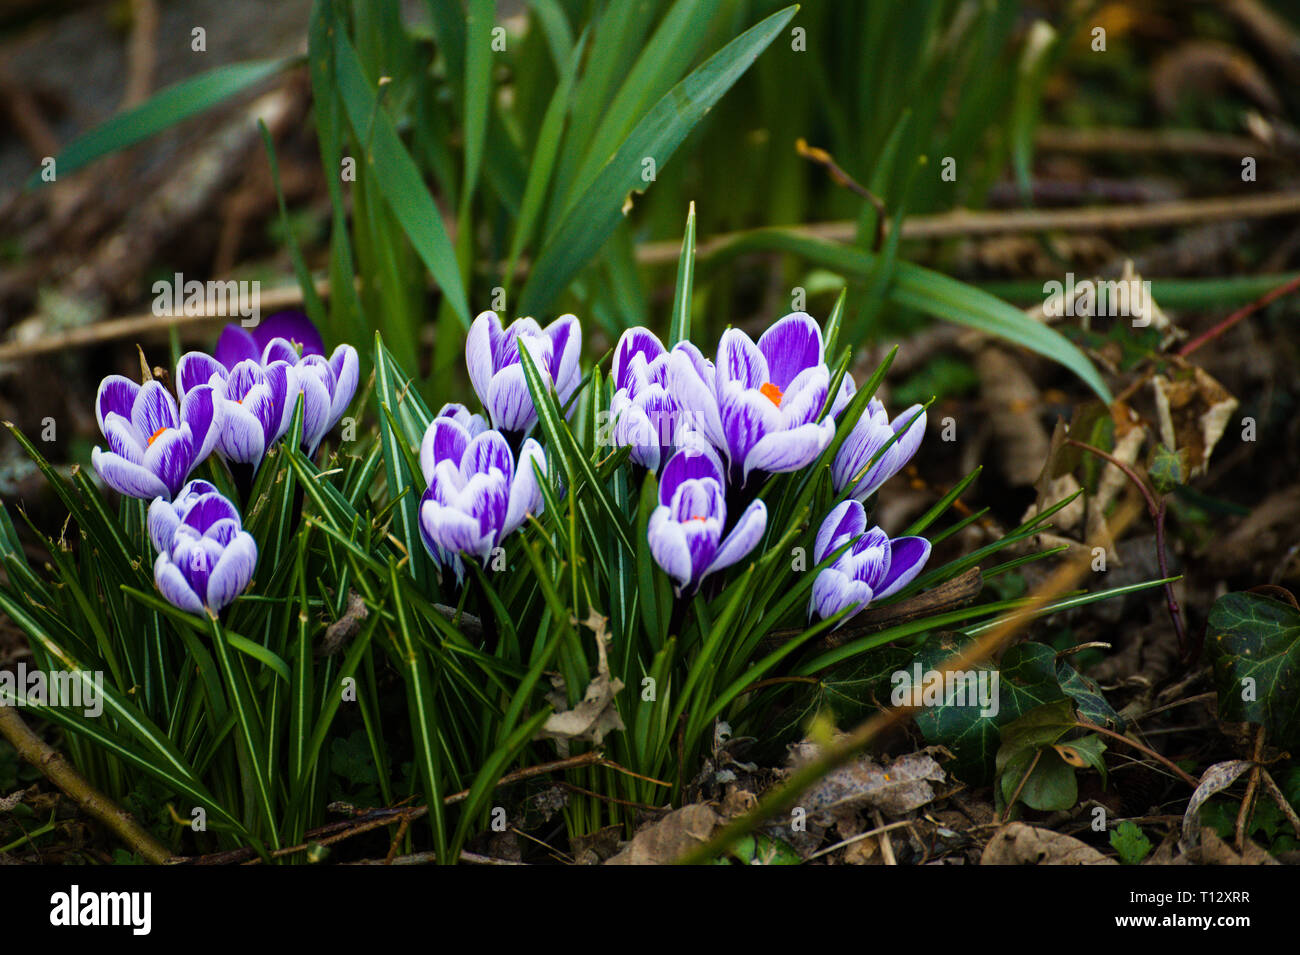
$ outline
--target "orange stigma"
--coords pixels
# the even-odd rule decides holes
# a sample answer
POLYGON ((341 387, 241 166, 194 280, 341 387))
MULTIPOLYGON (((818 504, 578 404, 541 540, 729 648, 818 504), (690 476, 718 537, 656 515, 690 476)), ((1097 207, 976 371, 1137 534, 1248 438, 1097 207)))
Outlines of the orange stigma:
POLYGON ((706 516, 694 516, 689 519, 691 520, 704 522, 706 520, 706 516))
POLYGON ((781 389, 770 382, 762 385, 759 390, 766 397, 776 406, 780 407, 783 397, 783 393, 781 389))
POLYGON ((147 443, 147 447, 152 445, 152 444, 164 431, 169 430, 165 427, 161 427, 154 432, 149 438, 147 443))

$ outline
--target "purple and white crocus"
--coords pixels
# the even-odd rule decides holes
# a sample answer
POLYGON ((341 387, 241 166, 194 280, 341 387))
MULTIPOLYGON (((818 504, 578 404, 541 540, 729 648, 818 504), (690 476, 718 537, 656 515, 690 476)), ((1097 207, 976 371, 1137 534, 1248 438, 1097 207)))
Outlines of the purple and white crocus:
POLYGON ((302 444, 309 456, 314 455, 324 435, 338 423, 354 397, 359 379, 359 357, 355 348, 347 344, 339 345, 328 358, 320 354, 300 354, 292 342, 283 338, 273 338, 267 344, 261 356, 262 367, 269 367, 281 361, 292 367, 303 398, 303 431, 302 444))
POLYGON ((420 505, 419 520, 423 543, 436 561, 453 565, 459 579, 464 573, 458 557, 477 558, 486 564, 495 548, 531 514, 541 514, 544 505, 535 465, 545 475, 546 461, 541 446, 532 438, 524 440, 517 463, 508 443, 498 430, 484 430, 472 435, 473 419, 461 406, 449 406, 428 427, 420 448, 421 466, 428 484, 420 505))
MULTIPOLYGON (((609 417, 613 427, 609 438, 614 447, 631 447, 630 457, 637 464, 655 471, 671 456, 673 449, 683 443, 683 434, 693 428, 692 416, 674 397, 668 387, 668 369, 670 353, 653 333, 643 327, 626 329, 615 348, 611 374, 615 390, 610 402, 609 417)), ((682 342, 672 348, 674 353, 680 352, 705 374, 712 375, 712 365, 690 342, 682 342)))
POLYGON ((149 537, 159 552, 154 568, 155 581, 162 595, 177 608, 193 613, 219 613, 247 587, 253 576, 257 560, 257 548, 252 536, 242 529, 240 516, 235 506, 206 481, 193 481, 184 487, 173 503, 161 497, 150 505, 148 517, 149 537))
POLYGON ((922 537, 901 537, 891 539, 879 526, 866 530, 866 511, 859 501, 850 499, 839 504, 824 520, 817 534, 814 553, 818 565, 833 552, 851 541, 852 545, 829 566, 820 571, 814 583, 808 613, 826 619, 849 607, 855 608, 836 625, 841 626, 875 600, 882 599, 895 593, 912 581, 923 569, 931 551, 930 542, 922 537))
POLYGON ((646 534, 654 559, 673 581, 678 596, 689 596, 696 592, 704 578, 741 560, 759 543, 766 529, 767 513, 763 500, 755 499, 740 516, 724 539, 723 532, 727 525, 726 495, 722 464, 710 447, 703 446, 682 448, 665 464, 659 487, 659 505, 651 515, 646 534))
POLYGON ((161 383, 151 380, 142 386, 121 375, 110 375, 101 382, 96 401, 96 418, 109 447, 107 451, 97 447, 92 450, 92 464, 106 483, 120 493, 141 499, 175 495, 196 465, 205 459, 216 445, 222 422, 221 408, 210 385, 196 387, 183 398, 178 409, 175 399, 161 383))
POLYGON ((259 361, 243 359, 229 369, 212 356, 196 351, 184 354, 177 364, 177 388, 182 397, 196 387, 210 384, 222 409, 222 426, 216 448, 228 461, 250 466, 255 471, 269 449, 290 427, 300 388, 297 375, 292 365, 282 360, 263 365, 259 361))
POLYGON ((526 434, 537 422, 537 413, 527 386, 519 351, 521 345, 527 348, 540 374, 554 384, 561 408, 567 403, 580 382, 581 329, 575 315, 560 316, 544 329, 531 317, 520 318, 504 328, 495 312, 486 311, 476 317, 466 338, 466 360, 472 384, 490 419, 493 428, 515 434, 526 434))
POLYGON ((729 481, 742 487, 754 472, 782 473, 798 470, 812 463, 834 438, 835 424, 830 415, 818 421, 826 402, 830 376, 824 360, 821 329, 808 313, 795 312, 775 322, 755 343, 741 329, 728 329, 721 338, 715 364, 707 365, 687 352, 674 352, 669 359, 668 390, 690 414, 693 423, 727 460, 729 481))
POLYGON ((862 417, 855 425, 837 453, 832 466, 832 479, 835 492, 840 493, 853 482, 852 499, 863 502, 891 477, 898 473, 914 455, 925 435, 926 415, 921 405, 914 405, 890 420, 882 403, 873 396, 862 417), (898 438, 881 454, 881 450, 897 434, 898 438), (879 459, 871 463, 878 453, 879 459))

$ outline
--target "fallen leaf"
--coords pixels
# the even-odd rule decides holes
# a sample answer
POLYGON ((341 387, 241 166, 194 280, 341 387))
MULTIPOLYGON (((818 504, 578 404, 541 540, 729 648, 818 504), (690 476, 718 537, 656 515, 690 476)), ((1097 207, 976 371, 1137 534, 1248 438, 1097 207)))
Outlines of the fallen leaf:
POLYGON ((561 741, 559 748, 562 753, 567 753, 567 740, 578 739, 600 744, 609 732, 626 729, 614 703, 615 695, 625 687, 621 680, 612 677, 609 668, 606 645, 610 638, 606 627, 607 619, 593 611, 583 624, 595 634, 598 654, 597 673, 588 685, 582 700, 571 709, 563 709, 567 704, 562 678, 552 681, 556 689, 546 697, 557 709, 546 721, 539 733, 539 738, 553 738, 561 741))
POLYGON ((1184 813, 1179 844, 1180 849, 1186 853, 1198 844, 1200 832, 1199 809, 1210 797, 1228 787, 1253 766, 1251 760, 1233 760, 1218 763, 1209 767, 1201 777, 1184 813))
MULTIPOLYGON (((927 753, 919 752, 902 756, 884 768, 865 756, 826 775, 801 797, 800 804, 812 815, 840 817, 845 811, 871 807, 895 818, 932 801, 936 797, 930 782, 944 782, 947 776, 937 762, 927 753)), ((815 758, 821 750, 816 744, 805 741, 793 748, 793 764, 796 768, 815 758)))
POLYGON ((1176 373, 1173 378, 1157 374, 1152 381, 1160 426, 1161 440, 1167 447, 1186 456, 1190 477, 1204 473, 1213 450, 1222 436, 1239 402, 1203 369, 1196 367, 1176 373))
POLYGON ((621 851, 607 861, 606 865, 650 865, 671 864, 687 852, 705 842, 722 822, 720 818, 708 805, 692 804, 677 810, 641 829, 621 851))
POLYGON ((1118 863, 1090 846, 1073 837, 1018 822, 1014 822, 997 831, 986 847, 980 859, 980 865, 1117 865, 1118 863))

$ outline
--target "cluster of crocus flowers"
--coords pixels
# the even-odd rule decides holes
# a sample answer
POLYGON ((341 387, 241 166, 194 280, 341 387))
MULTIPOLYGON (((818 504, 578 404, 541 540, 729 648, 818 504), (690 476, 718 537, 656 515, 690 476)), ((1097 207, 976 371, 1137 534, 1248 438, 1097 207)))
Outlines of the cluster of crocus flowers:
POLYGON ((545 454, 533 438, 524 439, 517 460, 502 432, 487 428, 483 420, 460 405, 445 406, 428 427, 420 448, 420 462, 428 486, 420 502, 419 523, 423 542, 437 563, 451 565, 459 579, 463 577, 462 557, 476 558, 486 563, 494 550, 533 513, 540 513, 544 502, 537 472, 546 472, 545 454))
POLYGON ((630 447, 630 459, 642 467, 657 471, 670 457, 674 449, 693 428, 691 415, 674 396, 668 385, 668 366, 671 355, 680 353, 705 375, 712 375, 712 364, 689 342, 677 343, 670 353, 653 333, 642 327, 634 327, 623 332, 615 349, 611 372, 614 390, 609 409, 611 443, 617 447, 630 447))
POLYGON ((487 412, 493 428, 511 435, 527 434, 537 422, 537 413, 528 388, 520 358, 520 347, 526 348, 539 371, 554 386, 561 406, 565 405, 576 390, 581 378, 579 365, 582 343, 581 329, 575 315, 562 315, 544 329, 531 317, 520 318, 504 328, 496 313, 488 311, 478 315, 472 324, 466 340, 465 352, 469 375, 474 389, 487 412))
POLYGON ((821 328, 807 313, 795 312, 777 321, 762 334, 756 344, 742 329, 728 329, 721 338, 715 362, 707 363, 686 351, 675 351, 668 361, 667 386, 694 425, 726 460, 728 481, 743 487, 760 474, 793 472, 810 465, 825 449, 835 434, 834 414, 823 415, 831 378, 824 358, 821 328))
POLYGON ((753 500, 725 534, 728 527, 725 482, 721 461, 707 444, 680 448, 665 465, 659 487, 659 505, 652 513, 646 530, 653 558, 673 581, 678 596, 689 596, 697 590, 705 577, 736 563, 752 551, 762 538, 767 524, 766 506, 760 498, 753 500))
POLYGON ((819 564, 835 551, 850 543, 849 548, 819 573, 814 583, 808 614, 827 619, 848 608, 853 608, 836 626, 842 625, 877 599, 882 599, 899 591, 920 573, 929 557, 931 544, 919 535, 891 538, 877 526, 867 530, 866 510, 858 500, 850 499, 839 504, 824 520, 817 533, 814 555, 819 564))
POLYGON ((176 607, 189 612, 218 614, 248 586, 256 567, 257 549, 252 537, 243 527, 236 507, 209 482, 196 480, 186 485, 172 502, 160 496, 154 500, 148 511, 148 534, 158 554, 154 567, 155 582, 163 596, 176 607))
POLYGON ((94 448, 91 460, 106 484, 124 495, 149 500, 149 534, 159 555, 155 567, 156 584, 170 603, 189 611, 219 611, 247 586, 256 563, 256 545, 242 527, 237 508, 206 481, 185 482, 193 470, 215 450, 224 458, 243 496, 269 448, 288 431, 300 396, 303 402, 303 449, 313 455, 324 436, 340 419, 354 396, 359 377, 359 358, 353 346, 341 345, 326 359, 318 330, 303 314, 285 313, 270 317, 250 331, 233 324, 224 330, 214 355, 190 351, 178 361, 175 380, 179 401, 156 379, 141 385, 116 374, 102 380, 96 400, 96 416, 109 449, 94 448))

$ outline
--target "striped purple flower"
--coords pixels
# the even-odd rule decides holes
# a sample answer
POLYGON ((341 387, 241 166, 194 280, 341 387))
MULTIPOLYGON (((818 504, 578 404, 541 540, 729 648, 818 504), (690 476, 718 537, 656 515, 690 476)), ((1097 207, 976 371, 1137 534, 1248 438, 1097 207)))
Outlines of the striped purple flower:
POLYGON ((659 504, 648 522, 647 537, 654 559, 673 581, 678 596, 689 596, 696 591, 705 577, 734 564, 746 556, 759 543, 766 529, 767 513, 763 502, 756 498, 741 515, 725 539, 723 533, 727 525, 726 495, 722 463, 710 447, 702 443, 677 451, 664 467, 659 487, 659 504))
POLYGON ((109 447, 107 451, 97 447, 92 450, 92 463, 106 484, 123 494, 144 499, 175 495, 194 468, 212 452, 220 434, 221 408, 210 385, 198 386, 185 395, 179 406, 161 382, 153 381, 140 385, 121 375, 111 375, 102 380, 96 400, 96 418, 109 447))
POLYGON ((261 361, 263 352, 272 339, 281 338, 290 342, 298 355, 323 355, 324 347, 321 335, 309 318, 300 311, 286 311, 269 316, 250 329, 246 329, 239 324, 228 324, 223 328, 213 354, 216 360, 228 370, 244 360, 261 361))
MULTIPOLYGON (((611 373, 614 386, 609 412, 612 428, 610 439, 614 447, 631 447, 630 457, 635 463, 655 471, 671 456, 673 449, 681 443, 683 433, 693 428, 692 416, 674 397, 668 388, 668 368, 670 353, 653 333, 641 326, 625 330, 615 349, 611 373)), ((691 362, 711 373, 712 365, 690 342, 683 342, 673 347, 673 353, 682 352, 691 362)))
POLYGON ((580 382, 581 329, 575 315, 562 315, 544 329, 531 317, 520 318, 504 328, 495 312, 485 311, 476 317, 467 336, 465 348, 467 365, 472 384, 495 429, 524 435, 536 424, 537 416, 520 361, 519 347, 527 347, 539 373, 553 382, 561 407, 567 402, 580 382))
POLYGON ((837 453, 832 466, 832 482, 837 493, 841 492, 853 482, 851 497, 863 502, 891 477, 900 471, 914 455, 925 435, 926 417, 921 405, 913 405, 890 421, 882 402, 873 397, 862 417, 855 425, 837 453), (881 450, 896 434, 898 438, 880 455, 881 450), (871 463, 878 453, 879 459, 871 463))
MULTIPOLYGON (((754 472, 782 473, 798 470, 812 463, 832 440, 836 426, 831 416, 818 420, 826 402, 830 375, 824 360, 821 329, 809 314, 798 312, 783 317, 765 331, 756 344, 741 329, 728 329, 721 338, 715 363, 709 364, 686 352, 674 352, 668 363, 667 389, 691 416, 693 423, 727 460, 729 480, 743 486, 754 472)), ((843 391, 835 403, 841 405, 843 391)))
POLYGON ((817 534, 814 553, 816 563, 820 564, 828 555, 852 540, 850 548, 816 576, 808 613, 826 619, 849 607, 855 608, 836 626, 841 626, 875 600, 890 596, 911 582, 923 569, 931 551, 931 544, 923 537, 901 537, 891 539, 879 526, 866 530, 866 511, 859 501, 850 499, 839 504, 824 520, 817 534))
POLYGON ((208 384, 212 387, 222 410, 222 425, 216 448, 228 461, 249 465, 256 470, 271 445, 289 429, 300 389, 295 369, 287 361, 276 361, 264 366, 257 360, 243 359, 229 369, 212 356, 197 351, 184 354, 177 364, 177 388, 182 397, 195 387, 208 384))
POLYGON ((207 610, 215 614, 231 603, 248 585, 256 568, 257 550, 253 537, 243 530, 238 510, 208 482, 194 481, 184 487, 173 503, 160 497, 151 504, 148 516, 149 537, 159 552, 154 568, 155 581, 162 595, 177 608, 197 614, 207 610))
POLYGON ((458 558, 462 556, 488 561, 494 549, 530 515, 542 513, 543 499, 534 463, 544 475, 547 464, 541 447, 533 438, 524 440, 518 462, 500 431, 486 429, 472 435, 473 419, 461 406, 449 406, 429 426, 421 446, 421 466, 429 485, 421 500, 419 515, 422 538, 429 553, 439 562, 452 564, 460 578, 464 572, 458 558))
POLYGON ((282 361, 293 369, 303 400, 303 447, 309 455, 314 455, 324 435, 336 425, 353 399, 359 380, 359 357, 355 348, 347 344, 339 345, 328 359, 319 354, 300 355, 292 342, 283 338, 273 338, 266 346, 260 359, 264 369, 282 361))

